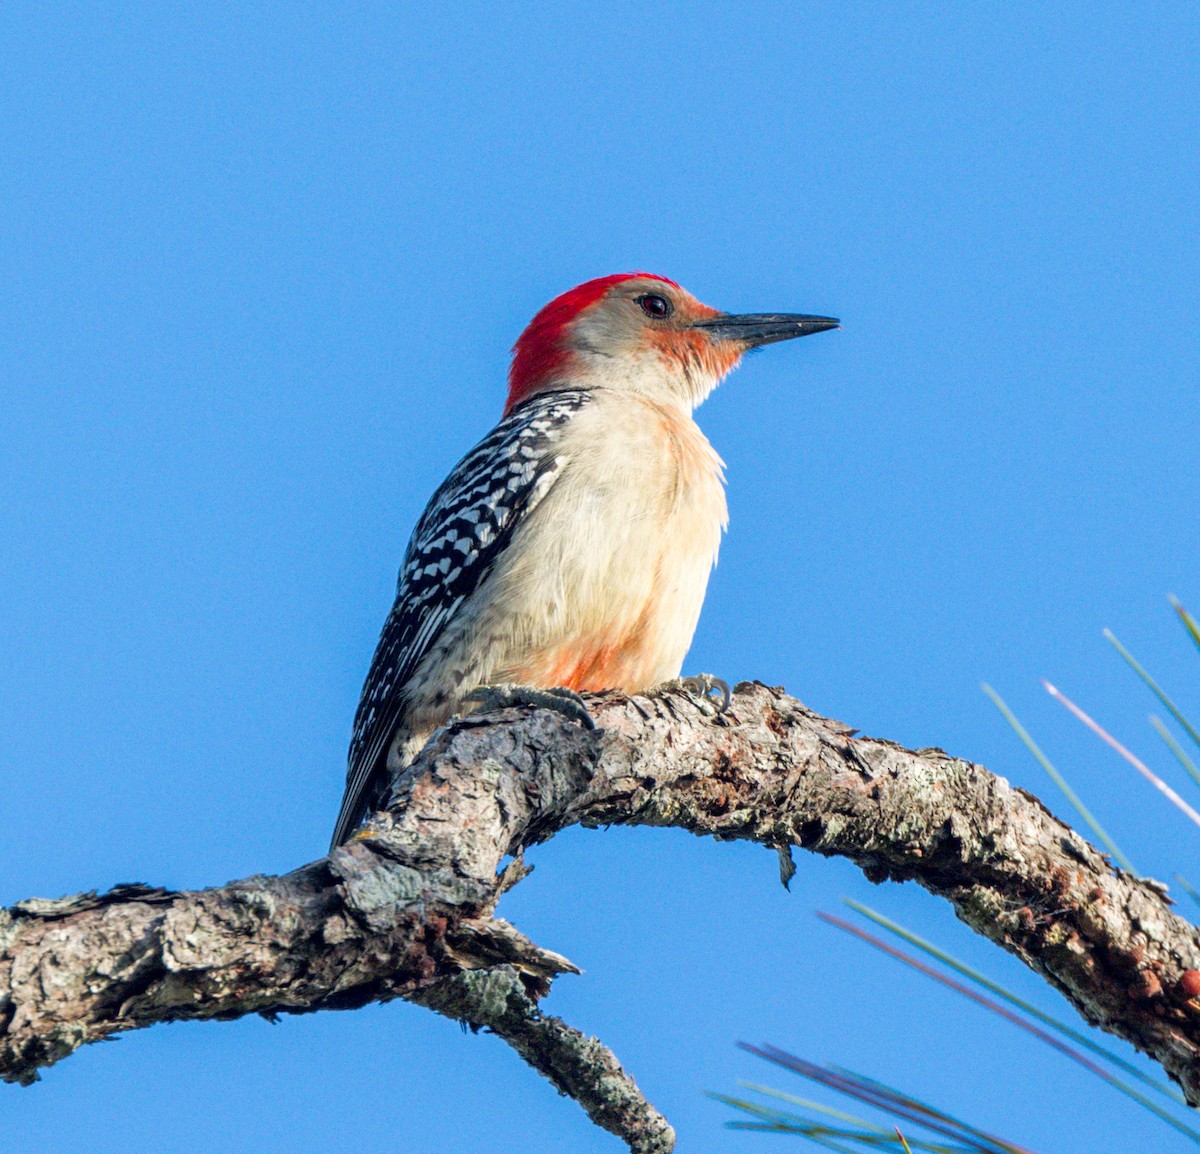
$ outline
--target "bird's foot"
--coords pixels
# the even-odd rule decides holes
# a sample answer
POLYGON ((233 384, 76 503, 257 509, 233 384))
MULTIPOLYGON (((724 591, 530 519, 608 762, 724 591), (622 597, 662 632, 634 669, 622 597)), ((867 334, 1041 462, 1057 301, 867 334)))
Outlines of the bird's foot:
POLYGON ((479 685, 464 696, 464 701, 479 703, 483 711, 519 706, 530 706, 554 710, 590 729, 597 728, 581 696, 573 690, 565 687, 551 687, 545 688, 511 684, 479 685))
POLYGON ((732 695, 728 683, 714 675, 702 673, 694 676, 682 678, 667 683, 668 686, 677 686, 689 694, 700 699, 714 710, 716 714, 725 714, 731 705, 732 695), (719 694, 719 700, 714 700, 713 693, 719 694))

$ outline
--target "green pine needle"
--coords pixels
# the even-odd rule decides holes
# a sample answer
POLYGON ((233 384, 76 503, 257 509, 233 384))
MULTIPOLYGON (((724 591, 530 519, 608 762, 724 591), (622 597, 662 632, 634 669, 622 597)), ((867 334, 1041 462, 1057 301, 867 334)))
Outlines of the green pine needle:
POLYGON ((1070 803, 1121 868, 1131 875, 1138 876, 1136 869, 1068 784, 1065 779, 1033 740, 1003 700, 991 686, 985 683, 981 687, 983 691, 992 701, 1023 743, 1067 798, 1070 803))
POLYGON ((1181 887, 1198 906, 1200 906, 1200 891, 1179 874, 1175 872, 1174 877, 1181 887))
MULTIPOLYGON (((1160 1094, 1183 1106, 1187 1104, 1182 1094, 1148 1075, 1115 1052, 1042 1010, 930 942, 871 908, 851 899, 843 899, 846 905, 871 921, 999 997, 1140 1081, 1160 1094)), ((1195 1140, 1200 1141, 1200 1134, 1188 1132, 1195 1140)), ((1187 883, 1179 879, 1186 889, 1187 883)))
POLYGON ((1110 630, 1105 629, 1102 634, 1112 645, 1159 700, 1196 744, 1200 748, 1200 735, 1178 708, 1146 670, 1121 643, 1110 630))
POLYGON ((1168 600, 1180 618, 1185 628, 1195 644, 1200 650, 1200 626, 1195 619, 1182 605, 1174 595, 1169 595, 1168 600))
POLYGON ((1149 720, 1151 724, 1176 758, 1197 784, 1200 785, 1200 768, 1193 762, 1160 719, 1154 715, 1150 715, 1149 720))

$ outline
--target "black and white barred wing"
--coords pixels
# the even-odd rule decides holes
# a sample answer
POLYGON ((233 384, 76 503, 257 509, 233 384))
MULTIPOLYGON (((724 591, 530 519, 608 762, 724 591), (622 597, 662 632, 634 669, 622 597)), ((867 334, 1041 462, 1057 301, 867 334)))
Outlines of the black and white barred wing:
POLYGON ((519 525, 543 499, 566 461, 557 450, 562 429, 588 401, 586 392, 562 391, 535 396, 514 410, 458 464, 429 502, 411 538, 400 570, 396 600, 385 624, 360 699, 350 745, 346 789, 332 842, 338 846, 364 817, 386 775, 386 756, 405 708, 405 687, 425 654, 494 567, 519 525))

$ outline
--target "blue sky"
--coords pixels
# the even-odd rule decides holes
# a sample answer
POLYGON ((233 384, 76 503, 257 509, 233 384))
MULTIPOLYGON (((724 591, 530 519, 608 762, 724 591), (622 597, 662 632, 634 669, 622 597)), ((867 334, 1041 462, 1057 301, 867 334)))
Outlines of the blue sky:
MULTIPOLYGON (((293 867, 322 853, 339 799, 350 720, 410 528, 434 485, 500 412, 508 346, 541 303, 578 280, 637 267, 669 275, 716 307, 838 314, 845 331, 762 351, 731 377, 698 416, 728 465, 731 525, 687 668, 783 684, 811 706, 879 736, 968 756, 1067 809, 978 689, 985 679, 1005 695, 1146 873, 1200 875, 1197 834, 1042 693, 1046 675, 1169 774, 1145 716, 1153 704, 1099 636, 1109 625, 1192 710, 1200 711, 1196 658, 1166 608, 1167 592, 1199 607, 1196 376, 1200 15, 1188 4, 699 5, 280 7, 6 6, 0 17, 0 382, 0 859, 4 902, 136 880, 190 888, 293 867)), ((1187 1143, 1023 1037, 819 924, 812 914, 853 895, 918 928, 1054 1009, 1064 1005, 1017 963, 964 930, 944 905, 913 887, 871 887, 847 864, 803 857, 788 895, 769 852, 662 831, 569 832, 533 854, 537 872, 504 900, 503 914, 587 971, 560 981, 547 1006, 611 1043, 694 1152, 762 1150, 781 1140, 722 1131, 728 1111, 701 1096, 745 1079, 787 1083, 733 1043, 763 1040, 895 1082, 1038 1150, 1184 1149, 1187 1143)), ((38 1150, 315 1152, 333 1147, 612 1151, 618 1147, 499 1043, 407 1005, 303 1018, 158 1028, 80 1052, 33 1089, 4 1091, 4 1125, 38 1150)))

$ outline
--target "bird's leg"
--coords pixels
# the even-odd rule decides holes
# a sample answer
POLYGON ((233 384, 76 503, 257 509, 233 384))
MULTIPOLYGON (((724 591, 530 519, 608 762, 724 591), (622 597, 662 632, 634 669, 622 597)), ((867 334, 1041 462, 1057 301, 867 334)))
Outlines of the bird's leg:
POLYGON ((595 724, 581 696, 573 690, 566 687, 535 687, 512 684, 479 685, 464 696, 463 700, 478 703, 484 711, 517 706, 530 706, 554 710, 573 720, 577 721, 587 729, 595 729, 595 724))
POLYGON ((676 686, 693 696, 697 697, 714 709, 717 714, 724 714, 730 707, 732 696, 729 684, 722 679, 710 674, 703 673, 690 677, 680 678, 665 684, 669 686, 676 686), (720 695, 719 701, 714 700, 711 695, 715 692, 720 695))

